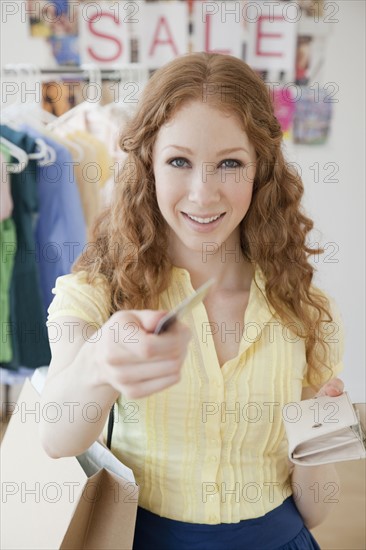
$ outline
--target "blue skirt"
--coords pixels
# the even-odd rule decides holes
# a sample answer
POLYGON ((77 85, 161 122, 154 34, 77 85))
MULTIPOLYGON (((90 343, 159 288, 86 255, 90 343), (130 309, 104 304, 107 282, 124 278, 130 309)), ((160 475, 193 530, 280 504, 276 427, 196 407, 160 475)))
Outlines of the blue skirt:
POLYGON ((161 517, 138 506, 133 550, 253 550, 321 550, 309 530, 305 526, 291 495, 278 507, 261 517, 230 524, 225 523, 214 525, 205 524, 187 523, 161 517))

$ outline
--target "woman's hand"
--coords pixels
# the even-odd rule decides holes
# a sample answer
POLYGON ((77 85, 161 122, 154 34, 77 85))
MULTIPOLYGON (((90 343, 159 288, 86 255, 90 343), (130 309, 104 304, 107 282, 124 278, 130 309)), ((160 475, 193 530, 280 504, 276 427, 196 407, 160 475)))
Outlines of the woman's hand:
POLYGON ((163 334, 155 335, 154 330, 161 317, 166 313, 165 311, 139 310, 127 311, 123 310, 115 313, 110 318, 100 329, 101 337, 98 339, 95 356, 97 371, 97 384, 110 386, 128 398, 141 398, 150 395, 176 383, 180 380, 180 373, 187 351, 191 333, 188 327, 182 323, 177 321, 163 334))
MULTIPOLYGON (((339 491, 340 480, 338 473, 334 464, 325 464, 317 466, 307 466, 290 463, 289 468, 291 476, 291 483, 293 490, 296 505, 303 519, 306 526, 311 529, 321 524, 327 516, 337 501, 338 500, 323 498, 315 498, 314 487, 320 488, 320 491, 325 491, 330 487, 339 491)), ((344 384, 342 380, 338 378, 333 378, 321 387, 317 393, 316 397, 326 396, 335 397, 342 394, 344 389, 344 384)))
POLYGON ((344 389, 344 383, 341 379, 337 378, 333 378, 328 382, 320 388, 320 389, 316 395, 316 397, 326 396, 330 396, 334 397, 342 394, 344 389))

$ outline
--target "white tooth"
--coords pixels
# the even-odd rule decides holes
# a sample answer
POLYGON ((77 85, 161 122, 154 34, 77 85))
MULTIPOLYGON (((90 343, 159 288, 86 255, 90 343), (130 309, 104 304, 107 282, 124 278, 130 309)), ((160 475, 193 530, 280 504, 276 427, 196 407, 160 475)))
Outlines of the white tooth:
POLYGON ((211 222, 219 218, 221 216, 219 215, 209 218, 203 219, 205 218, 200 218, 188 215, 191 219, 200 223, 206 224, 211 222))

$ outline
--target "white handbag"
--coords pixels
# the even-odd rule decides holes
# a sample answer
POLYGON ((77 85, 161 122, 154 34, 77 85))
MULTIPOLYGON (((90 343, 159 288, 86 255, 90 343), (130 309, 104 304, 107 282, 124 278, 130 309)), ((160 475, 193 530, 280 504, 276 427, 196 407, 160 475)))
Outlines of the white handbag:
POLYGON ((289 445, 289 458, 293 463, 308 466, 319 465, 328 463, 352 460, 366 459, 366 403, 353 404, 348 393, 344 393, 336 397, 325 396, 289 403, 283 407, 282 414, 289 445))

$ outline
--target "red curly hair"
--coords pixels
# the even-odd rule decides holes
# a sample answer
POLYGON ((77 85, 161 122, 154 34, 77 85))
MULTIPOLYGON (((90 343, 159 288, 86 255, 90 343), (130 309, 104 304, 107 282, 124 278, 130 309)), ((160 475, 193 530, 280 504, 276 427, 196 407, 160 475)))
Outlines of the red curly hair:
POLYGON ((300 203, 304 190, 301 178, 285 160, 281 148, 283 134, 275 114, 269 90, 259 76, 245 63, 237 58, 227 55, 200 52, 181 56, 156 71, 146 85, 136 111, 124 129, 120 139, 120 147, 128 154, 116 186, 110 206, 97 218, 92 235, 93 247, 79 257, 73 266, 72 272, 87 271, 90 283, 98 273, 107 277, 111 292, 110 313, 123 309, 158 308, 158 296, 170 284, 171 264, 167 252, 168 248, 167 225, 158 207, 155 190, 152 156, 153 148, 160 127, 169 120, 182 105, 193 100, 205 101, 214 107, 236 115, 243 126, 256 152, 256 168, 251 205, 241 224, 241 250, 246 259, 259 265, 266 279, 266 298, 275 310, 283 323, 291 323, 291 329, 305 341, 309 384, 316 390, 320 384, 318 375, 323 368, 331 370, 326 362, 326 342, 324 324, 333 321, 327 297, 312 285, 314 269, 308 260, 309 256, 325 252, 324 250, 309 248, 306 243, 308 233, 313 229, 313 222, 303 212, 300 203))

